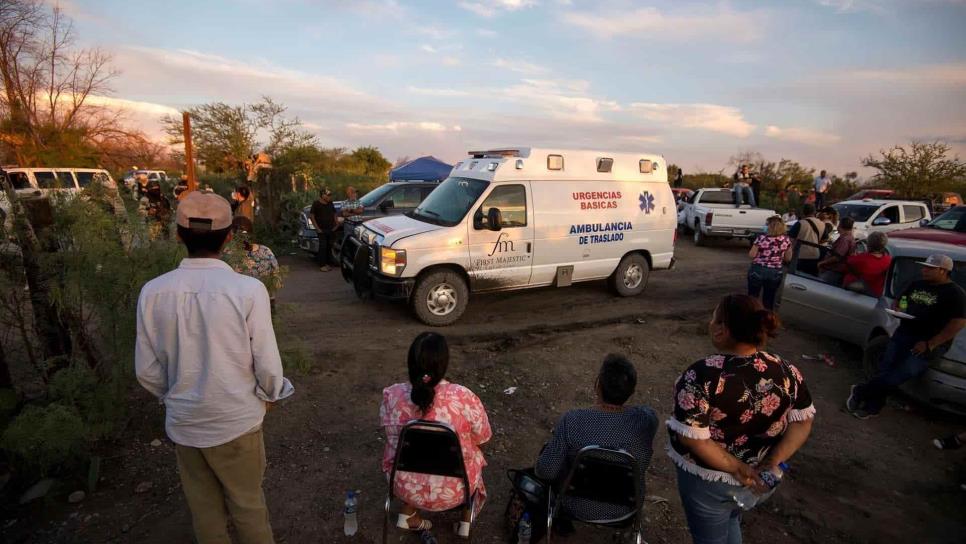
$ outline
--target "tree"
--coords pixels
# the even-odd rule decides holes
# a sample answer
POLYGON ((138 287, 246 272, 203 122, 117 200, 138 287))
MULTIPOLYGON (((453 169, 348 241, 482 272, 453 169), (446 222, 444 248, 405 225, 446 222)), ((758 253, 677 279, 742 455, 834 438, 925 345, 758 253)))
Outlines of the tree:
POLYGON ((35 166, 47 164, 82 166, 95 166, 103 161, 105 148, 121 137, 143 136, 122 126, 123 112, 91 99, 110 92, 109 82, 117 73, 110 65, 111 56, 97 49, 79 49, 74 47, 73 25, 56 6, 50 10, 42 0, 2 0, 0 4, 0 139, 0 158, 25 166, 35 166))
POLYGON ((895 190, 903 197, 917 197, 933 192, 956 188, 960 189, 966 181, 966 164, 956 156, 949 157, 951 150, 947 144, 941 141, 929 142, 914 141, 907 147, 897 145, 888 150, 880 150, 878 157, 870 155, 862 160, 862 165, 878 171, 872 179, 895 190))
POLYGON ((392 165, 382 154, 376 147, 368 146, 358 148, 351 153, 351 158, 361 166, 362 174, 368 176, 376 176, 380 177, 386 175, 392 165))
MULTIPOLYGON (((243 177, 245 172, 244 161, 253 154, 256 148, 256 134, 259 127, 259 121, 247 105, 234 106, 219 102, 197 106, 186 110, 191 115, 192 137, 196 157, 212 172, 233 174, 243 177)), ((171 145, 183 145, 183 122, 181 116, 166 115, 161 118, 171 145)))

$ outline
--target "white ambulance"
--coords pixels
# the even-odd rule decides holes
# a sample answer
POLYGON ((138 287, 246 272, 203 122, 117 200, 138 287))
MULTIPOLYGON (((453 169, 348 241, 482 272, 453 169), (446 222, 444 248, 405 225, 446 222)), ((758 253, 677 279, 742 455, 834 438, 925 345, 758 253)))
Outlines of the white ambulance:
POLYGON ((574 282, 608 279, 612 288, 622 296, 638 295, 645 288, 650 270, 672 268, 676 219, 675 201, 668 184, 664 158, 658 155, 526 148, 507 148, 470 152, 471 157, 455 165, 450 175, 412 213, 369 220, 356 228, 346 240, 342 254, 342 273, 361 296, 407 300, 420 320, 429 325, 442 326, 455 322, 464 312, 471 292, 501 291, 546 286, 565 287, 574 282))

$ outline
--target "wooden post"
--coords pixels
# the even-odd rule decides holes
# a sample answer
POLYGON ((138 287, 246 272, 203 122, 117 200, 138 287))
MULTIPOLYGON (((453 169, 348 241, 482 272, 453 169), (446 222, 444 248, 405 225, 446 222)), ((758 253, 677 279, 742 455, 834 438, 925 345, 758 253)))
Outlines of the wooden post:
POLYGON ((191 131, 190 114, 187 112, 183 112, 183 132, 185 149, 186 171, 188 179, 188 186, 187 191, 193 191, 198 189, 197 180, 195 172, 195 166, 193 156, 193 151, 191 131))

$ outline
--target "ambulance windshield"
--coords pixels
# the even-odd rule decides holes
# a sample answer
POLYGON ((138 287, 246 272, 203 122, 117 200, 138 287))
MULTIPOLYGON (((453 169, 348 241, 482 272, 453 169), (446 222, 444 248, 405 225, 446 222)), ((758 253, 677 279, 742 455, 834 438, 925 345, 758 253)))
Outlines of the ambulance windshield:
POLYGON ((433 190, 429 195, 409 216, 421 221, 444 226, 454 226, 460 223, 468 211, 483 193, 489 182, 482 180, 466 178, 450 177, 433 190))

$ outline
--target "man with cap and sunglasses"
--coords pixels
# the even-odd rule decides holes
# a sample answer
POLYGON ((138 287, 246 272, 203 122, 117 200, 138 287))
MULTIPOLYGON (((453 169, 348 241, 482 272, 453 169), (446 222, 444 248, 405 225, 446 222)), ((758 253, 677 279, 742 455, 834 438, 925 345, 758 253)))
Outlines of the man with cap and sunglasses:
POLYGON ((266 459, 261 425, 269 405, 292 394, 294 388, 284 375, 271 320, 269 294, 260 280, 236 273, 218 257, 231 236, 232 214, 228 201, 212 192, 193 191, 181 201, 176 213, 178 238, 187 247, 188 255, 178 268, 148 282, 141 291, 137 312, 136 375, 141 384, 164 403, 166 433, 175 445, 180 478, 191 513, 197 543, 228 543, 228 515, 242 543, 272 543, 273 537, 262 487, 266 459))
POLYGON ((879 414, 889 394, 896 387, 909 380, 919 376, 928 369, 929 363, 945 353, 957 335, 966 325, 966 292, 949 278, 955 266, 949 256, 934 253, 921 263, 922 280, 914 282, 898 297, 895 309, 903 313, 900 325, 892 336, 876 373, 872 379, 862 384, 853 385, 846 406, 850 413, 861 420, 879 414))

